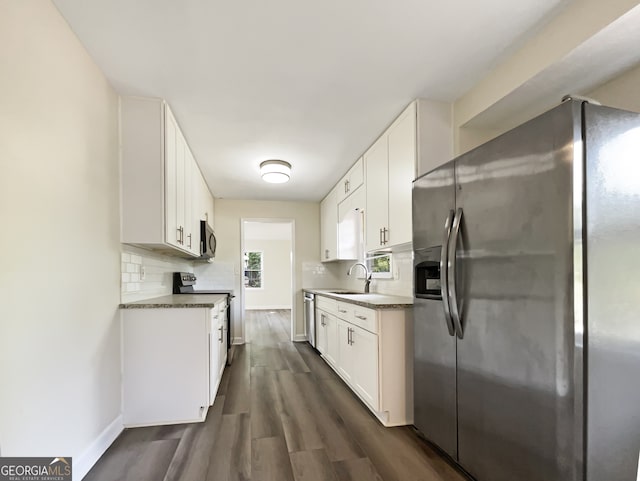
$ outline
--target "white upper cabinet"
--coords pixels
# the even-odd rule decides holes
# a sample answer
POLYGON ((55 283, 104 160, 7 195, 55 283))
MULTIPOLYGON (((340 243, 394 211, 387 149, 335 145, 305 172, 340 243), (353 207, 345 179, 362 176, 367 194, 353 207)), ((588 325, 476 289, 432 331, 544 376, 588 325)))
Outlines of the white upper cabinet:
POLYGON ((366 188, 367 192, 365 215, 366 234, 365 247, 367 252, 379 250, 390 250, 394 247, 410 243, 412 239, 412 182, 418 175, 429 171, 450 160, 453 156, 453 142, 451 108, 450 104, 423 99, 418 99, 409 105, 364 155, 366 188))
POLYGON ((361 185, 350 195, 338 204, 338 259, 349 260, 362 259, 364 252, 364 210, 366 203, 365 185, 361 185))
POLYGON ((355 192, 364 182, 364 163, 361 157, 351 168, 338 184, 336 188, 338 193, 338 204, 355 192))
POLYGON ((196 168, 194 174, 194 201, 198 219, 198 226, 200 220, 206 221, 211 227, 214 227, 214 199, 210 192, 207 184, 201 171, 196 164, 196 168))
POLYGON ((321 229, 321 261, 325 262, 337 260, 338 256, 337 224, 338 220, 337 188, 334 188, 325 198, 321 203, 320 207, 321 229))
POLYGON ((366 183, 367 188, 366 225, 366 248, 368 252, 392 247, 412 242, 412 183, 416 175, 416 158, 417 154, 416 137, 416 104, 412 103, 365 154, 366 183))
POLYGON ((412 242, 412 184, 416 176, 416 160, 417 156, 416 135, 416 108, 414 102, 389 129, 388 134, 388 219, 386 234, 383 238, 385 247, 398 245, 412 242))
POLYGON ((383 135, 364 155, 366 170, 366 200, 365 219, 366 233, 365 237, 366 245, 366 252, 380 248, 384 245, 383 236, 386 233, 382 231, 388 226, 388 200, 389 196, 388 185, 388 139, 387 135, 383 135))
POLYGON ((165 238, 167 243, 181 250, 187 251, 195 256, 199 254, 199 245, 195 242, 193 225, 194 223, 192 177, 195 161, 169 108, 165 104, 165 191, 166 227, 165 238))
POLYGON ((364 252, 387 250, 412 243, 412 183, 415 178, 453 159, 453 137, 451 104, 424 99, 416 99, 398 117, 391 125, 353 166, 322 202, 321 207, 321 261, 357 259, 354 249, 352 228, 353 222, 348 218, 352 208, 364 208, 364 252), (337 219, 335 216, 335 203, 338 207, 337 219), (337 233, 334 227, 334 221, 338 222, 337 233), (364 196, 363 203, 358 196, 364 196))
POLYGON ((168 105, 160 99, 122 97, 120 104, 122 166, 122 242, 152 248, 187 257, 198 257, 200 252, 200 235, 199 222, 203 214, 213 209, 213 199, 208 189, 202 191, 203 180, 193 155, 168 105))

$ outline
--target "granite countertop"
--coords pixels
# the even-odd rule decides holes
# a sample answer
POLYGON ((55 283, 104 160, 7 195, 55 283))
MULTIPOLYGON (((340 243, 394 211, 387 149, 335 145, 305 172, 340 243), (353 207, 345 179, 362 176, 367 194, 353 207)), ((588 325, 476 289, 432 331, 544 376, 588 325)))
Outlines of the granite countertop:
POLYGON ((125 309, 141 309, 164 308, 211 308, 218 302, 227 298, 227 294, 175 294, 138 301, 120 304, 118 308, 125 309))
POLYGON ((413 307, 413 298, 409 297, 372 293, 367 294, 361 293, 353 294, 354 291, 350 291, 345 289, 320 289, 313 288, 309 289, 303 289, 303 291, 312 293, 319 295, 373 309, 382 310, 401 309, 413 307))

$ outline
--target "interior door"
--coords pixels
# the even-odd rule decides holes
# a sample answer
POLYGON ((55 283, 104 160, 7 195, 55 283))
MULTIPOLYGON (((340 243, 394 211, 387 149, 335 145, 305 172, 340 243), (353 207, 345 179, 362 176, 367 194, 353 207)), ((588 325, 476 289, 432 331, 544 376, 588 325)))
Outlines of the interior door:
POLYGON ((456 342, 441 290, 442 285, 440 263, 443 245, 446 247, 455 200, 454 164, 451 162, 416 180, 413 187, 413 234, 414 256, 414 304, 413 308, 414 328, 414 424, 423 435, 455 459, 457 455, 456 412, 456 342))
POLYGON ((456 159, 456 217, 453 225, 454 237, 457 223, 460 229, 456 244, 454 285, 456 308, 460 315, 462 339, 457 341, 458 445, 459 463, 476 479, 484 481, 565 481, 581 479, 579 457, 581 438, 573 374, 574 362, 572 178, 573 155, 581 137, 578 105, 569 102, 456 159))

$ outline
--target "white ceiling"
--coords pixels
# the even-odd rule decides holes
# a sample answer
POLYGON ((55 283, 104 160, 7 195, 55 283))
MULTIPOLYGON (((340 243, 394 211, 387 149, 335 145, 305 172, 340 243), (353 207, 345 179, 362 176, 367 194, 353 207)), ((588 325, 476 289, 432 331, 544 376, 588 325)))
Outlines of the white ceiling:
POLYGON ((240 1, 190 0, 53 0, 76 34, 120 94, 162 97, 169 102, 216 198, 320 200, 402 109, 416 96, 451 101, 463 94, 570 0, 348 0, 326 0, 311 2, 298 0, 240 1), (267 185, 259 179, 259 162, 273 157, 293 163, 291 182, 280 185, 267 185))

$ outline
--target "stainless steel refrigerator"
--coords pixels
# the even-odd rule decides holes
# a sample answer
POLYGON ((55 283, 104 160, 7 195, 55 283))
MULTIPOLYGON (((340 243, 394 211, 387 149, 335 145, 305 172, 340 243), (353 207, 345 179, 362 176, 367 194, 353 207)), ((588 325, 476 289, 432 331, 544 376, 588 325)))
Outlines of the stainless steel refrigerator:
POLYGON ((640 115, 570 99, 550 111, 417 179, 413 186, 414 304, 415 351, 414 365, 415 427, 478 481, 635 481, 640 447, 640 115))

